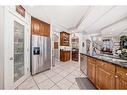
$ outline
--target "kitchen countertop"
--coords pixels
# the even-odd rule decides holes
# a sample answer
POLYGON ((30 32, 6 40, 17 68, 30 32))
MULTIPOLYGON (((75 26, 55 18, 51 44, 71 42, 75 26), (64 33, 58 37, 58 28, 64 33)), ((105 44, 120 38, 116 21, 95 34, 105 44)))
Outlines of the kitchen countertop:
POLYGON ((70 52, 70 50, 65 50, 61 49, 60 51, 70 52))
POLYGON ((120 59, 106 56, 102 55, 96 55, 94 56, 89 54, 83 53, 79 53, 90 57, 92 57, 100 60, 111 63, 115 65, 116 65, 127 68, 127 60, 120 59))

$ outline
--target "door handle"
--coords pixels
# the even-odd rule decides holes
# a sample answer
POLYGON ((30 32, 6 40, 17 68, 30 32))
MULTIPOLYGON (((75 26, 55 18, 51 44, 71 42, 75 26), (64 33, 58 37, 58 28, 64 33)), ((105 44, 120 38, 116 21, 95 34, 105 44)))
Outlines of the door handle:
POLYGON ((14 60, 14 58, 12 57, 10 57, 10 60, 14 60))

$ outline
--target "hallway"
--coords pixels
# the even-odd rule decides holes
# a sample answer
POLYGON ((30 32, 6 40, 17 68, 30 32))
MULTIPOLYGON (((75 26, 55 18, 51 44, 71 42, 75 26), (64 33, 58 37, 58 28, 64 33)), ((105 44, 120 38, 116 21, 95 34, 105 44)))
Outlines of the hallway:
POLYGON ((26 80, 17 88, 15 89, 24 90, 39 90, 37 89, 44 90, 48 90, 46 89, 55 90, 78 90, 79 88, 76 82, 75 78, 80 77, 86 77, 80 70, 80 64, 76 62, 73 61, 63 62, 56 61, 55 64, 55 65, 52 69, 38 74, 34 76, 29 77, 27 80, 26 80))

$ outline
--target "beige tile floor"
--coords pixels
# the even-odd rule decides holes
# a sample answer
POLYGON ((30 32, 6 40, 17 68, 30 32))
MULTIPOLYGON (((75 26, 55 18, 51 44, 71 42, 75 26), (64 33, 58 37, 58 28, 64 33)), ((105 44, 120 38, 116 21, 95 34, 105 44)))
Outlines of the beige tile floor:
POLYGON ((17 88, 17 89, 22 90, 48 90, 48 89, 51 90, 79 90, 79 88, 75 80, 76 77, 86 77, 80 70, 80 64, 76 62, 73 61, 63 62, 56 61, 55 64, 55 65, 52 69, 38 74, 34 76, 31 76, 20 85, 17 88))

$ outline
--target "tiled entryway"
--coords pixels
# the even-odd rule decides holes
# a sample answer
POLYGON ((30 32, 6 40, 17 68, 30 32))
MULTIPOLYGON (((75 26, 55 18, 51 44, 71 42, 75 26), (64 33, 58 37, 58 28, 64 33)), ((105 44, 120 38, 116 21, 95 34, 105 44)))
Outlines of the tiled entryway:
POLYGON ((80 77, 86 77, 80 70, 80 64, 78 63, 73 61, 63 62, 56 61, 55 64, 55 65, 52 69, 38 74, 34 76, 29 77, 29 78, 20 85, 17 89, 22 90, 39 90, 37 89, 44 90, 48 90, 46 89, 55 90, 76 90, 76 89, 78 90, 79 88, 76 82, 75 78, 80 77))

